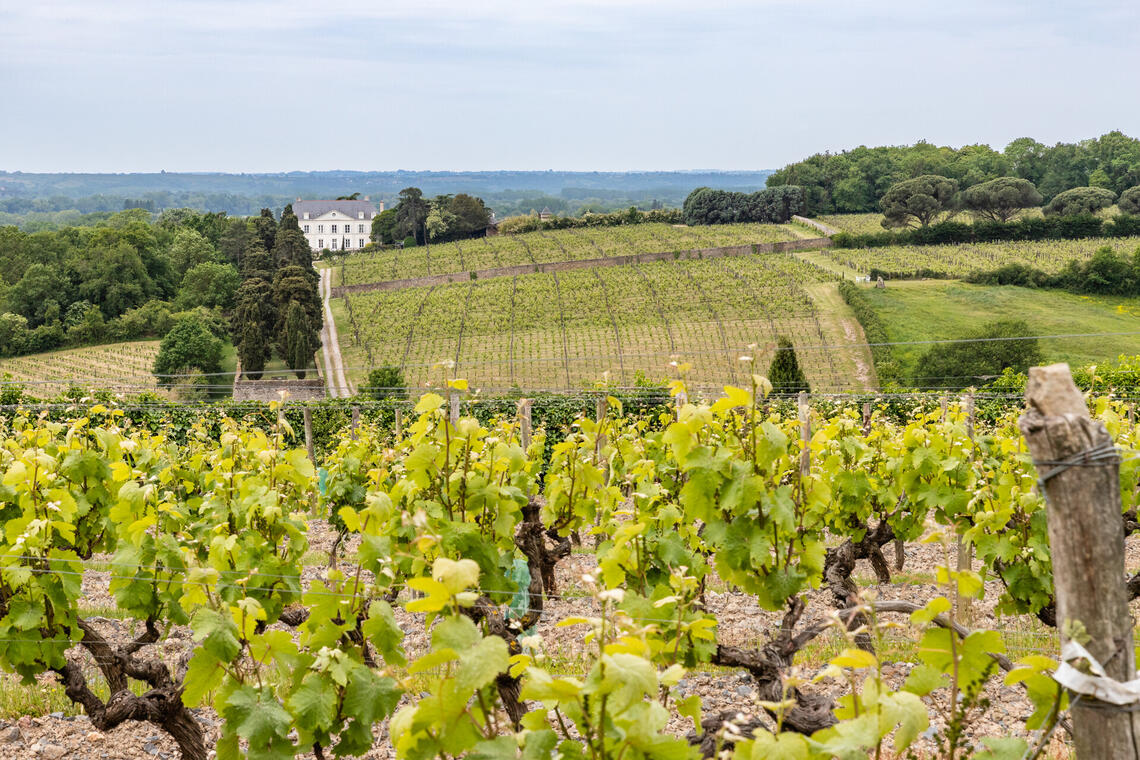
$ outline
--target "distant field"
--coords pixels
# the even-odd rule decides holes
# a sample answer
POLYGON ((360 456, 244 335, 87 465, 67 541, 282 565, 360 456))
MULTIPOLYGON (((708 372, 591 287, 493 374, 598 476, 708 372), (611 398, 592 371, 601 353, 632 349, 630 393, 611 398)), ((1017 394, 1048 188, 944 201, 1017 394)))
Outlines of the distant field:
POLYGON ((1140 237, 1072 240, 1023 241, 927 246, 895 246, 859 249, 828 249, 817 255, 865 274, 875 268, 893 278, 907 278, 929 276, 933 273, 954 278, 963 277, 978 271, 989 271, 1004 265, 1016 263, 1029 265, 1054 274, 1072 259, 1087 260, 1099 248, 1107 246, 1120 253, 1132 253, 1140 244, 1140 237))
MULTIPOLYGON (((669 377, 671 356, 693 364, 693 384, 714 385, 747 381, 740 355, 756 355, 764 372, 772 354, 763 348, 784 333, 798 346, 824 346, 845 339, 841 327, 822 327, 814 301, 805 289, 815 283, 831 288, 832 275, 785 253, 728 259, 672 262, 531 274, 428 287, 354 294, 334 302, 344 363, 358 379, 369 366, 400 365, 410 385, 459 375, 484 388, 582 388, 604 380, 630 385, 639 373, 655 380, 669 377), (431 366, 444 360, 455 364, 445 371, 431 366)), ((820 390, 851 386, 856 369, 844 351, 801 350, 799 358, 811 383, 820 390)))
MULTIPOLYGON (((981 286, 949 281, 890 282, 884 289, 869 287, 863 290, 884 322, 890 341, 921 341, 959 338, 977 329, 987 322, 999 319, 1024 319, 1036 335, 1134 332, 1140 329, 1140 299, 1080 296, 1052 290, 1047 291, 1008 286, 981 286)), ((1040 342, 1047 361, 1066 361, 1078 364, 1100 363, 1123 354, 1140 355, 1140 335, 1101 335, 1093 338, 1044 339, 1040 342)), ((931 345, 895 346, 893 355, 907 371, 931 345)), ((920 385, 937 386, 940 380, 926 377, 920 385)))
POLYGON ((662 224, 637 225, 560 230, 481 238, 415 248, 349 255, 335 268, 334 285, 361 284, 438 274, 464 272, 519 265, 599 258, 651 252, 665 252, 794 240, 802 236, 785 225, 742 224, 690 227, 662 224))
POLYGON ((0 381, 21 383, 29 395, 42 398, 54 396, 65 391, 73 385, 89 388, 107 389, 128 394, 158 390, 151 370, 160 345, 158 340, 149 340, 56 351, 0 360, 0 381))

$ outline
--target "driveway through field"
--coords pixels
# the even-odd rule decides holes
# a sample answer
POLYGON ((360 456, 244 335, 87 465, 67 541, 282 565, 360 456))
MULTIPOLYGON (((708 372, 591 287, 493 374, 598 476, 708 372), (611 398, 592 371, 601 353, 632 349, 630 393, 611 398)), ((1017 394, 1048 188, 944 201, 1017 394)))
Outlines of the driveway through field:
POLYGON ((320 271, 320 291, 322 299, 324 315, 321 337, 325 376, 329 396, 333 398, 348 397, 353 395, 353 391, 345 376, 337 331, 330 306, 331 288, 331 269, 323 267, 320 271))

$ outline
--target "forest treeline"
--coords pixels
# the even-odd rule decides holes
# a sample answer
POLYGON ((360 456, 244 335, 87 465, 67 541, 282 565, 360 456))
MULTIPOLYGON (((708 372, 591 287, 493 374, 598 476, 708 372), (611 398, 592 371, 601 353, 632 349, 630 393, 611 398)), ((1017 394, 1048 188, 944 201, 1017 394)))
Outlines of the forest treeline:
POLYGON ((892 186, 902 181, 926 175, 936 175, 956 180, 961 190, 1001 177, 1018 177, 1032 182, 1046 201, 1071 188, 1091 186, 1105 188, 1117 194, 1140 183, 1140 141, 1116 130, 1098 137, 1074 143, 1059 143, 1049 146, 1029 137, 1016 139, 1000 151, 984 144, 968 145, 957 149, 921 141, 911 146, 859 147, 837 153, 823 152, 788 165, 772 174, 767 181, 769 187, 792 185, 804 188, 807 214, 876 212, 880 210, 880 201, 892 186))

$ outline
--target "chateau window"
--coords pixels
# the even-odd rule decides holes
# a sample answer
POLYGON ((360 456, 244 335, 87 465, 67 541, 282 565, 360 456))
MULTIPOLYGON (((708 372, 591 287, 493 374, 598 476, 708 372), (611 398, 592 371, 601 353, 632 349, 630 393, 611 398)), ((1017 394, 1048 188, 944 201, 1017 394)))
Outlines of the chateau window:
POLYGON ((336 232, 337 234, 337 226, 338 225, 335 224, 331 225, 331 232, 335 234, 336 232))
POLYGON ((331 250, 337 250, 337 243, 335 239, 334 239, 330 242, 330 246, 331 250))
POLYGON ((364 226, 365 225, 362 224, 358 225, 358 232, 362 234, 364 233, 364 226))
POLYGON ((309 233, 310 229, 310 225, 306 225, 308 224, 304 225, 303 229, 305 233, 309 233))
POLYGON ((359 247, 361 248, 365 247, 365 241, 364 239, 360 239, 359 242, 359 247))
POLYGON ((322 239, 318 239, 318 246, 316 246, 320 249, 324 249, 324 240, 322 239))
POLYGON ((319 233, 323 233, 324 231, 324 225, 322 224, 323 225, 318 225, 318 231, 319 233))

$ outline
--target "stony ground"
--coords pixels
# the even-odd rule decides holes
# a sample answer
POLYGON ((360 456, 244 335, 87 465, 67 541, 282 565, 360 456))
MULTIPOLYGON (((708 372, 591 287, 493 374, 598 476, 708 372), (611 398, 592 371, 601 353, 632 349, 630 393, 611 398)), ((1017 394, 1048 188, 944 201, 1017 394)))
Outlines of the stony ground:
MULTIPOLYGON (((127 723, 107 733, 96 731, 85 717, 58 712, 0 723, 0 758, 7 760, 150 760, 172 760, 179 755, 174 743, 157 727, 144 723, 127 723)), ((582 627, 554 627, 564 617, 595 614, 594 602, 578 590, 580 577, 594 567, 594 558, 587 553, 574 553, 558 566, 558 581, 566 596, 547 602, 547 612, 537 628, 548 654, 569 670, 574 670, 583 650, 582 627)), ((946 592, 933 583, 935 568, 946 561, 946 549, 939 544, 908 544, 904 571, 888 586, 873 585, 874 574, 866 562, 860 562, 854 575, 863 589, 881 599, 903 600, 921 604, 946 592)), ((708 609, 718 617, 720 642, 745 647, 757 647, 776 629, 780 615, 759 609, 752 598, 714 583, 706 598, 708 609)), ((736 709, 750 714, 759 711, 748 674, 710 668, 691 672, 677 687, 677 697, 700 694, 706 715, 736 709)), ((993 608, 1001 587, 988 582, 985 597, 971 608, 971 627, 1005 631, 1014 658, 1035 651, 1056 655, 1056 636, 1032 619, 997 616, 993 608)), ((971 743, 981 736, 1024 735, 1023 719, 1032 711, 1020 688, 1003 686, 1000 678, 992 678, 986 691, 992 707, 970 732, 971 743)), ((913 666, 915 633, 904 629, 890 633, 880 652, 885 680, 897 689, 913 666)), ((838 633, 827 633, 802 652, 800 674, 809 677, 845 645, 838 633)), ((411 659, 426 651, 429 640, 422 618, 397 608, 397 619, 406 632, 405 646, 411 659)), ((115 607, 108 592, 109 574, 92 572, 84 579, 85 603, 96 610, 115 607)), ((186 629, 175 628, 160 649, 163 658, 173 664, 194 645, 186 629)), ((107 637, 118 641, 134 637, 131 622, 96 616, 92 618, 107 637)), ((932 726, 918 743, 919 757, 933 757, 932 737, 945 727, 935 713, 944 706, 937 695, 932 703, 932 726)), ((314 552, 329 552, 334 535, 322 521, 314 521, 310 538, 314 552)), ((831 610, 829 593, 811 592, 805 621, 821 618, 831 610)), ((195 710, 211 747, 218 736, 219 722, 212 709, 195 710)), ((377 741, 367 758, 395 757, 384 729, 378 728, 377 741)), ((847 684, 827 679, 811 687, 838 696, 847 692, 847 684)), ((1127 550, 1128 567, 1140 567, 1140 540, 1132 539, 1127 550)), ((681 735, 693 730, 690 720, 676 716, 668 729, 681 735)), ((305 577, 309 580, 322 576, 324 564, 306 568, 305 577)), ((1060 736, 1050 757, 1068 757, 1060 736)), ((45 675, 42 688, 52 688, 53 678, 45 675)))

